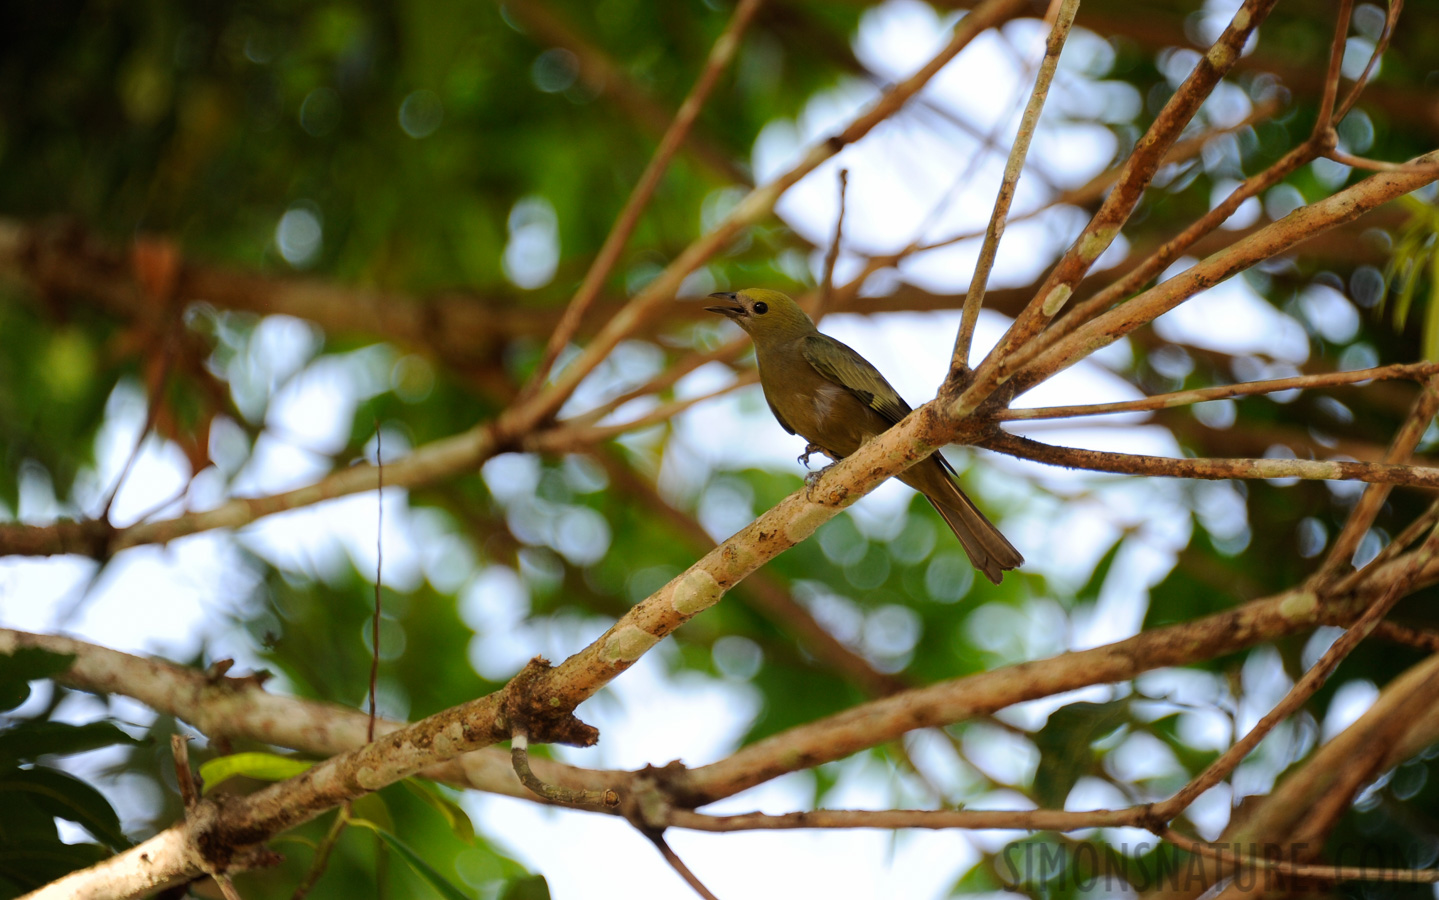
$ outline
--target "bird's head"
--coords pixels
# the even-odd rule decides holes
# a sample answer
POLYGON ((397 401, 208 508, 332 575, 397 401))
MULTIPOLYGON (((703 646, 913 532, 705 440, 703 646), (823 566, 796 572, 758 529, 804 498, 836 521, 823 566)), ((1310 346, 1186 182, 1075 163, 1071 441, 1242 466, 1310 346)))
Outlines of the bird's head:
POLYGON ((781 292, 763 289, 748 289, 736 292, 711 293, 710 299, 725 301, 725 305, 706 307, 707 311, 723 315, 734 321, 757 341, 796 337, 815 330, 814 322, 793 299, 781 292))

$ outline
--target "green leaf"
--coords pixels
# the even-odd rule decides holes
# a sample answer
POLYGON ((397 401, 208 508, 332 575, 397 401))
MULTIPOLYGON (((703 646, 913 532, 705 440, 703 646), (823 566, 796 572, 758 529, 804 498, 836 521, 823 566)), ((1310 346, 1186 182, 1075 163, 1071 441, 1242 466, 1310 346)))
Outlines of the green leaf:
POLYGON ((105 797, 91 785, 65 772, 41 766, 23 769, 11 769, 0 774, 0 807, 21 798, 27 800, 45 813, 81 825, 93 835, 115 849, 128 848, 130 844, 121 827, 118 815, 105 797))
POLYGON ((22 647, 7 655, 0 655, 0 711, 12 710, 26 701, 30 695, 29 681, 51 678, 67 670, 74 663, 74 654, 59 654, 34 647, 22 647))
POLYGON ((0 762, 32 761, 43 755, 66 755, 118 744, 138 745, 144 742, 130 736, 111 723, 102 721, 76 725, 62 722, 44 721, 24 721, 0 732, 0 762))
POLYGON ((447 900, 472 900, 469 896, 435 869, 395 835, 366 820, 352 819, 351 824, 371 829, 407 863, 417 875, 447 900))
POLYGON ((0 879, 10 882, 27 891, 47 884, 73 871, 94 865, 112 856, 111 849, 95 843, 81 843, 69 844, 57 841, 7 840, 0 848, 0 879))
POLYGON ((302 773, 312 766, 312 762, 275 754, 259 752, 244 752, 208 760, 198 768, 206 792, 231 777, 242 776, 264 781, 281 781, 302 773))
POLYGON ((1429 301, 1425 311, 1425 322, 1423 342, 1423 355, 1426 360, 1433 361, 1439 358, 1439 243, 1436 243, 1429 256, 1430 272, 1429 301))
POLYGON ((361 796, 353 801, 351 805, 352 819, 363 819, 371 823, 380 829, 392 832, 396 830, 394 819, 387 804, 381 794, 377 792, 372 792, 361 796))
POLYGON ((972 867, 956 880, 950 890, 950 896, 971 896, 977 894, 988 894, 997 892, 1007 886, 1002 884, 988 860, 983 859, 972 867))
POLYGON ((1076 594, 1076 600, 1083 602, 1097 602, 1101 591, 1124 543, 1124 535, 1122 534, 1099 560, 1086 583, 1076 594))
POLYGON ((551 896, 546 879, 541 875, 530 875, 510 881, 499 897, 499 900, 550 900, 551 896))
POLYGON ((465 811, 456 802, 446 795, 440 786, 426 780, 415 778, 408 778, 401 782, 406 789, 436 810, 445 820, 456 837, 467 843, 473 843, 475 836, 473 824, 465 811))
POLYGON ((1122 699, 1103 703, 1078 702, 1055 711, 1033 739, 1041 755, 1034 781, 1035 800, 1042 808, 1061 809, 1070 791, 1081 776, 1090 770, 1093 761, 1090 746, 1128 721, 1128 699, 1122 699))

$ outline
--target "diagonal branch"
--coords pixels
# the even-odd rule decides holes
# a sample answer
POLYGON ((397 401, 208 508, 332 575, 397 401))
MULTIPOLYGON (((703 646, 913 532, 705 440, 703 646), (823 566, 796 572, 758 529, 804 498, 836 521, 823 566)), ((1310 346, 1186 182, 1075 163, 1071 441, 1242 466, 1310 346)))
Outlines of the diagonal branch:
MULTIPOLYGON (((1321 566, 1318 576, 1321 580, 1330 578, 1350 564, 1361 540, 1375 520, 1392 489, 1390 485, 1375 484, 1368 487, 1354 507, 1321 566)), ((1394 464, 1403 463, 1409 459, 1439 410, 1439 382, 1430 377, 1401 427, 1392 440, 1383 462, 1394 464)))
MULTIPOLYGON (((1057 695, 1086 686, 1122 682, 1148 671, 1211 659, 1287 635, 1307 631, 1323 620, 1344 614, 1352 618, 1384 594, 1393 582, 1410 574, 1408 555, 1374 572, 1351 590, 1332 594, 1322 604, 1312 591, 1299 587, 1184 624, 1149 629, 1127 639, 1099 647, 1002 667, 922 687, 862 704, 815 722, 801 725, 746 746, 725 759, 684 772, 669 783, 676 804, 694 808, 734 794, 793 771, 810 768, 880 744, 913 730, 958 723, 1030 700, 1057 695)), ((1439 564, 1431 559, 1416 576, 1415 589, 1439 578, 1439 564)))
MULTIPOLYGON (((733 586, 765 562, 812 534, 820 525, 891 477, 926 457, 936 448, 943 425, 931 402, 830 469, 813 485, 788 497, 633 608, 590 645, 555 668, 537 658, 498 692, 444 711, 386 735, 355 750, 322 761, 301 774, 241 798, 201 802, 186 820, 105 863, 145 872, 145 881, 131 890, 148 891, 205 872, 224 873, 247 849, 336 806, 465 753, 509 739, 518 724, 535 740, 588 746, 598 739, 596 730, 574 718, 573 709, 628 669, 676 628, 719 601, 733 586), (163 848, 165 860, 153 858, 163 848)), ((70 896, 95 875, 83 869, 49 885, 51 896, 70 896)))
MULTIPOLYGON (((1017 391, 1046 379, 1149 322, 1188 299, 1260 261, 1284 253, 1304 239, 1351 220, 1368 211, 1439 179, 1439 168, 1378 174, 1331 196, 1301 208, 1251 234, 1178 275, 1086 323, 1036 356, 1014 380, 1017 391)), ((1439 162, 1439 150, 1418 158, 1421 163, 1439 162)))
MULTIPOLYGON (((580 77, 597 94, 609 97, 640 125, 657 134, 664 134, 673 121, 669 112, 628 75, 621 65, 577 32, 552 9, 538 0, 503 5, 507 13, 515 16, 526 28, 531 29, 542 42, 572 52, 579 63, 580 77)), ((681 135, 685 145, 696 159, 727 180, 748 185, 750 176, 727 153, 692 133, 681 135)))
POLYGON ((586 311, 597 296, 652 197, 672 158, 685 138, 722 72, 726 68, 738 49, 741 36, 763 0, 740 0, 725 30, 716 41, 701 73, 673 119, 588 270, 580 287, 572 298, 555 330, 551 335, 539 364, 521 396, 528 397, 543 384, 559 354, 577 332, 586 311))
POLYGON ((1198 776, 1167 800, 1153 806, 1154 815, 1161 821, 1171 821, 1191 805, 1201 795, 1230 775, 1237 766, 1272 730, 1278 723, 1296 711, 1322 687, 1339 664, 1372 630, 1375 624, 1409 591, 1420 574, 1439 554, 1439 531, 1433 531, 1421 549, 1407 557, 1401 570, 1382 595, 1336 640, 1278 703, 1241 739, 1232 745, 1198 776))
POLYGON ((1047 41, 1044 55, 1009 155, 965 301, 961 323, 952 354, 950 370, 967 370, 971 343, 990 275, 1022 170, 1065 43, 1078 10, 1079 0, 1063 0, 1047 41))
POLYGON ((1276 0, 1246 0, 1228 26, 1163 108, 1127 160, 1119 180, 1096 213, 1050 273, 1036 295, 976 371, 974 380, 955 404, 953 414, 961 418, 974 410, 1004 380, 1001 367, 1009 355, 1032 339, 1063 308, 1091 266, 1111 244, 1138 203, 1157 170, 1159 162, 1224 75, 1232 68, 1250 37, 1274 6, 1276 0))
POLYGON ((501 434, 520 435, 553 416, 578 386, 607 356, 619 342, 635 331, 673 299, 684 278, 730 242, 742 229, 768 215, 778 200, 791 186, 850 144, 856 142, 897 111, 978 35, 1026 9, 1025 0, 988 0, 958 22, 949 43, 913 75, 892 88, 835 135, 811 148, 793 168, 749 193, 712 231, 690 245, 607 323, 568 367, 559 372, 550 386, 529 402, 510 409, 500 419, 501 434))

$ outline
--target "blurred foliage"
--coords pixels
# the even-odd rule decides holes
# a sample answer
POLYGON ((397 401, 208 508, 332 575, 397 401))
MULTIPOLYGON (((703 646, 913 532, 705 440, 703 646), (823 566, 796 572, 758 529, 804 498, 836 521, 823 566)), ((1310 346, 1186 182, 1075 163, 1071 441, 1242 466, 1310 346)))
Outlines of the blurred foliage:
POLYGON ((69 667, 74 658, 30 648, 23 648, 8 656, 0 656, 0 749, 0 803, 5 811, 0 827, 0 895, 11 897, 38 888, 73 869, 92 865, 131 845, 109 800, 90 783, 55 766, 56 758, 117 745, 132 744, 136 741, 109 721, 98 720, 79 725, 49 720, 47 715, 15 716, 10 713, 31 698, 30 681, 51 677, 69 667), (93 840, 64 840, 56 820, 84 829, 93 840))
MULTIPOLYGON (((77 246, 164 233, 194 260, 425 299, 462 291, 478 311, 557 311, 571 295, 730 12, 725 4, 695 0, 465 4, 446 0, 126 4, 64 0, 15 8, 0 42, 0 215, 56 228, 77 246)), ((146 418, 195 468, 231 486, 274 439, 273 410, 306 378, 337 381, 342 435, 310 455, 337 467, 374 455, 377 423, 389 458, 495 417, 536 364, 543 335, 501 334, 461 359, 391 342, 362 321, 344 330, 193 301, 180 315, 126 318, 94 299, 0 283, 0 510, 11 515, 94 514, 113 488, 97 475, 102 430, 146 418)), ((723 465, 683 484, 695 464, 670 428, 656 427, 586 454, 548 460, 506 455, 477 473, 411 491, 405 512, 423 556, 414 584, 383 589, 379 690, 383 713, 416 718, 496 689, 537 646, 578 647, 732 531, 800 486, 798 472, 723 465)), ((840 516, 764 571, 869 667, 919 685, 1067 650, 1082 626, 1107 627, 1115 591, 1130 590, 1145 629, 1191 620, 1302 582, 1340 528, 1357 495, 1349 484, 1156 484, 1142 502, 1173 505, 1180 542, 1117 525, 1094 549, 1093 568, 1068 579, 1017 571, 997 587, 981 584, 922 498, 886 522, 840 516), (1123 578, 1136 553, 1159 546, 1174 562, 1148 590, 1123 578)), ((1260 696, 1274 698, 1315 656, 1308 635, 1009 719, 962 723, 943 732, 958 774, 938 799, 980 807, 991 792, 1011 790, 1052 808, 1105 786, 1118 804, 1166 795, 1210 762, 1260 696)), ((165 716, 133 739, 106 703, 54 689, 49 703, 29 697, 28 682, 55 674, 64 661, 23 653, 0 661, 1 895, 11 896, 153 833, 179 817, 165 716), (129 778, 160 798, 116 812, 114 787, 129 778), (56 760, 100 748, 102 769, 56 760)), ((1309 357, 1300 364, 1265 352, 1232 354, 1144 329, 1115 373, 1149 393, 1436 356, 1435 211, 1429 191, 1380 223, 1346 235, 1353 254, 1276 259, 1245 274, 1243 283, 1303 330, 1309 357)), ((813 100, 839 87, 887 82, 857 61, 853 44, 869 5, 769 0, 604 288, 610 301, 632 294, 744 195, 753 150, 765 127, 831 111, 813 100)), ((228 614, 289 692, 360 706, 369 680, 373 571, 341 542, 322 560, 267 554, 240 538, 251 596, 228 614)), ((474 829, 445 788, 397 784, 356 805, 313 896, 548 896, 547 884, 474 829)), ((1124 233, 1133 248, 1153 247, 1208 209, 1220 190, 1276 161, 1310 131, 1329 42, 1331 10, 1280 7, 1227 87, 1248 103, 1279 102, 1279 115, 1217 140, 1198 158, 1165 167, 1124 233)), ((678 632, 669 675, 745 687, 760 702, 738 742, 749 743, 867 700, 854 675, 829 667, 751 603, 746 587, 678 632)), ((1382 446, 1406 413, 1413 391, 1382 383, 1169 411, 1154 418, 1192 455, 1355 454, 1382 446)), ((1135 99, 1133 104, 1075 103, 1059 117, 1112 135, 1120 161, 1161 107, 1209 14, 1198 4, 1091 0, 1078 21, 1106 37, 1089 68, 1065 73, 1085 96, 1135 99)), ((1398 161, 1432 148, 1436 131, 1428 109, 1439 16, 1413 3, 1369 94, 1338 128, 1349 152, 1398 161)), ((1402 865, 1432 865, 1419 850, 1438 835, 1432 752, 1386 774, 1332 834, 1337 847, 1388 842, 1412 850, 1402 865)), ((1120 836, 1084 841, 1043 834, 992 852, 955 882, 955 894, 1012 886, 1037 897, 1077 894, 1085 859, 1125 850, 1120 836), (1031 883, 1004 868, 1017 851, 1063 864, 1031 883)), ((703 270, 699 283, 802 289, 812 282, 809 242, 776 219, 748 229, 703 270)), ((1383 684, 1420 658, 1418 651, 1366 643, 1309 706, 1279 748, 1245 764, 1263 785, 1303 759, 1344 685, 1383 684)), ((1032 485, 992 489, 998 470, 981 460, 963 472, 966 487, 996 519, 1064 522, 1062 503, 1101 505, 1133 487, 1098 480, 1085 496, 1056 497, 1032 485)), ((722 334, 709 322, 626 343, 605 378, 630 388, 722 334)), ((332 827, 333 813, 277 840, 284 864, 237 878, 246 898, 290 896, 332 827)), ((896 804, 930 801, 903 746, 814 770, 814 802, 824 803, 867 766, 887 772, 896 804)), ((1364 173, 1316 162, 1264 195, 1261 222, 1359 180, 1364 173)), ((1421 509, 1424 497, 1396 491, 1359 553, 1365 559, 1421 509)), ((1394 617, 1419 628, 1437 624, 1432 589, 1403 602, 1394 617)), ((1379 6, 1357 6, 1353 47, 1372 47, 1379 6)), ((922 106, 905 127, 953 128, 942 110, 922 106)), ((196 764, 226 752, 273 754, 274 747, 197 747, 196 764)), ((1152 847, 1128 847, 1131 862, 1177 864, 1152 847)), ((1366 896, 1408 896, 1409 887, 1367 885, 1366 896)), ((252 789, 262 768, 218 789, 252 789)))

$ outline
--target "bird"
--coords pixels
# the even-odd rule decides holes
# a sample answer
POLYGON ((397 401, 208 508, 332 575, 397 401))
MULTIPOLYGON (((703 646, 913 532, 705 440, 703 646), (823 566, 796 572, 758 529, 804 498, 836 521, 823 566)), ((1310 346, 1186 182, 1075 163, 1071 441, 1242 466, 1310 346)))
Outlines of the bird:
MULTIPOLYGON (((903 419, 913 409, 870 362, 849 346, 819 331, 810 316, 789 296, 770 289, 747 289, 739 291, 711 293, 708 298, 726 303, 704 309, 731 319, 753 339, 762 390, 774 417, 787 432, 801 436, 810 443, 801 461, 817 450, 838 461, 903 419)), ((995 584, 1001 583, 1003 572, 1019 567, 1025 559, 954 482, 955 470, 943 456, 936 452, 897 477, 925 496, 955 533, 973 565, 995 584)))

